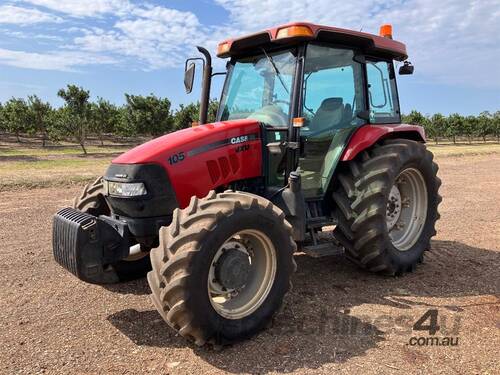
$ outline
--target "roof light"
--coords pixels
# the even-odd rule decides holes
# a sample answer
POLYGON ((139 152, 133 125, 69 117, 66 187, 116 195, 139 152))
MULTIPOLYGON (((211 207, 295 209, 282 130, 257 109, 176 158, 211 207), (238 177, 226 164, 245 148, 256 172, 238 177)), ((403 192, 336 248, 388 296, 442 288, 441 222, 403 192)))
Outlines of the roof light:
POLYGON ((288 26, 290 27, 285 27, 278 30, 276 37, 276 39, 282 39, 296 37, 313 37, 314 35, 313 31, 309 27, 305 26, 288 26))
POLYGON ((223 42, 218 45, 217 55, 222 55, 228 53, 230 49, 231 45, 232 44, 228 41, 224 42, 223 42))
POLYGON ((385 24, 381 26, 380 29, 379 36, 387 38, 392 39, 392 25, 390 24, 385 24))

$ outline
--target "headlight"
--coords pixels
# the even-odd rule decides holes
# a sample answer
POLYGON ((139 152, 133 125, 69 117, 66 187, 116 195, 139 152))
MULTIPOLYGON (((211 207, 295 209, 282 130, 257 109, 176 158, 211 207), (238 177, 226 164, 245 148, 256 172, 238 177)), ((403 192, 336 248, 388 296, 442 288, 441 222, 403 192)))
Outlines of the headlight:
POLYGON ((142 196, 148 194, 144 183, 125 183, 109 181, 105 181, 106 190, 109 195, 127 197, 142 196))

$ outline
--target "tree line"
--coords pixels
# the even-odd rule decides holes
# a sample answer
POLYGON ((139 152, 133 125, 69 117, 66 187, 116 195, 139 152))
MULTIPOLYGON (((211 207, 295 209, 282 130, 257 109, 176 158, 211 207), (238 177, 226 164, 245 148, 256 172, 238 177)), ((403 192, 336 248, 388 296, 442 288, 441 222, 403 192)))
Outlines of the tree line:
MULTIPOLYGON (((172 110, 170 101, 166 98, 160 98, 152 94, 147 96, 125 94, 125 105, 118 106, 102 98, 98 98, 95 102, 90 101, 90 92, 75 85, 69 85, 58 91, 58 96, 64 100, 64 105, 58 108, 53 107, 50 103, 44 101, 34 94, 25 99, 21 98, 13 98, 4 103, 0 103, 0 132, 5 132, 16 135, 18 142, 22 134, 37 135, 41 136, 41 145, 45 147, 48 141, 57 142, 63 140, 71 140, 80 145, 84 153, 87 153, 86 146, 89 136, 97 136, 103 145, 104 136, 109 134, 126 137, 141 136, 156 136, 191 126, 192 122, 198 121, 199 112, 199 103, 192 103, 188 105, 181 105, 176 111, 172 110)), ((214 122, 218 105, 217 101, 211 100, 209 108, 209 121, 214 122)))
MULTIPOLYGON (((172 110, 170 101, 166 98, 159 98, 152 94, 147 96, 125 94, 125 104, 118 106, 102 98, 92 103, 89 91, 75 85, 70 85, 58 91, 58 96, 64 100, 64 106, 55 108, 35 95, 30 96, 26 99, 20 98, 13 98, 0 105, 0 131, 14 134, 20 142, 20 134, 37 135, 41 136, 41 144, 45 147, 48 141, 56 142, 70 139, 77 143, 86 154, 86 144, 89 136, 98 137, 103 144, 104 135, 112 135, 129 137, 136 136, 156 136, 191 126, 192 122, 197 121, 199 110, 199 102, 181 106, 176 111, 172 110)), ((431 116, 424 115, 417 111, 412 111, 403 117, 403 122, 423 126, 429 139, 437 143, 446 140, 456 143, 464 139, 469 142, 476 138, 484 141, 493 138, 500 143, 500 111, 493 113, 483 112, 477 116, 463 116, 457 113, 446 116, 438 113, 431 116)), ((216 100, 211 100, 209 108, 209 122, 215 121, 218 104, 216 100)))
POLYGON ((444 140, 453 142, 455 144, 460 140, 465 139, 469 144, 475 139, 479 139, 485 142, 489 139, 494 138, 496 142, 500 142, 500 110, 493 113, 485 111, 476 116, 471 115, 465 116, 455 113, 448 116, 438 113, 431 116, 425 116, 419 112, 414 110, 407 115, 403 115, 402 121, 406 123, 420 125, 424 127, 428 140, 433 140, 436 144, 444 140))

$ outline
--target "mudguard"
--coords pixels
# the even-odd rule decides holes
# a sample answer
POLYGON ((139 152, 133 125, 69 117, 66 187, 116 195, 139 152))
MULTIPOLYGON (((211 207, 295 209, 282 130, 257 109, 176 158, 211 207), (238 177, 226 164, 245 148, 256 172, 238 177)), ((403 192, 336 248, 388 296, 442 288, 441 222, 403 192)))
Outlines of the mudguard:
POLYGON ((383 124, 379 125, 365 125, 358 128, 352 136, 339 161, 348 161, 353 159, 362 151, 370 147, 381 139, 389 137, 394 138, 401 138, 410 139, 422 142, 426 142, 425 132, 422 126, 406 124, 383 124))

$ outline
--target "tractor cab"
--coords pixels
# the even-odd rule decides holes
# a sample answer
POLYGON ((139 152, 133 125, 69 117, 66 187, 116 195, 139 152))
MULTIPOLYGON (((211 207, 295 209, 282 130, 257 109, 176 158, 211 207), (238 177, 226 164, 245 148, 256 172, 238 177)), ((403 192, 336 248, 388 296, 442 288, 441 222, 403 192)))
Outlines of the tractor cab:
MULTIPOLYGON (((401 61, 407 58, 405 45, 392 39, 392 29, 387 25, 381 28, 380 36, 336 28, 303 23, 295 23, 282 26, 249 36, 233 40, 227 40, 219 44, 217 56, 229 59, 226 79, 221 97, 217 121, 226 121, 245 119, 254 119, 262 123, 266 147, 266 185, 268 189, 282 188, 287 182, 289 174, 298 167, 302 177, 302 188, 306 198, 322 198, 327 192, 331 182, 333 173, 351 137, 358 128, 366 124, 397 124, 401 122, 394 64, 393 60, 401 61)), ((407 74, 412 65, 406 62, 401 73, 407 74)), ((190 78, 185 81, 192 83, 192 67, 185 72, 190 78)))

